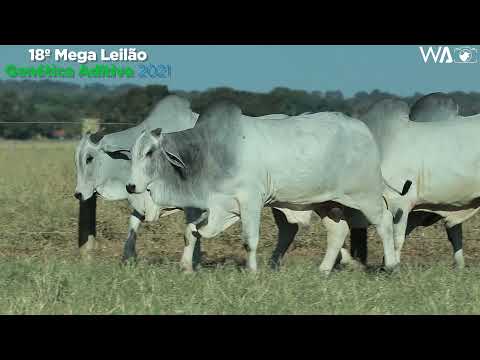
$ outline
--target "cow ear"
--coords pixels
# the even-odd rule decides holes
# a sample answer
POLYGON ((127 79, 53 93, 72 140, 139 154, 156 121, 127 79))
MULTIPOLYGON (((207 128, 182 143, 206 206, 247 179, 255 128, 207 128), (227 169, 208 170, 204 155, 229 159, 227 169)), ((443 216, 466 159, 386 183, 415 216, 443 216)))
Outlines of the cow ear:
POLYGON ((181 169, 186 169, 186 166, 181 157, 178 153, 174 153, 171 151, 164 149, 164 152, 169 162, 173 165, 181 169))
POLYGON ((167 137, 163 137, 162 143, 161 144, 161 148, 166 157, 168 161, 173 167, 176 172, 184 179, 186 178, 187 167, 178 150, 174 143, 171 143, 167 137))
POLYGON ((127 150, 119 150, 117 151, 105 151, 105 153, 113 159, 131 160, 131 152, 127 150))
POLYGON ((174 170, 179 174, 182 179, 186 179, 187 175, 187 168, 184 162, 179 155, 165 149, 163 149, 164 154, 165 154, 167 159, 173 167, 174 170))
POLYGON ((180 174, 184 179, 187 167, 180 154, 175 143, 171 141, 171 139, 167 136, 163 136, 161 127, 151 131, 151 134, 155 139, 160 146, 167 159, 174 167, 180 174))

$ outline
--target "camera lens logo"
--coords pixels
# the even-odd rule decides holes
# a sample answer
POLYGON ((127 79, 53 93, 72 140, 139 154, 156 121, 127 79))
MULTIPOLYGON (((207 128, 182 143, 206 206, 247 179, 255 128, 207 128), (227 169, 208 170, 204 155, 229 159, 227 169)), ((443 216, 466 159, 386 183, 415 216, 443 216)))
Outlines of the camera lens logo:
POLYGON ((454 53, 454 62, 457 63, 477 63, 478 59, 477 58, 477 48, 463 47, 461 48, 455 48, 454 53))

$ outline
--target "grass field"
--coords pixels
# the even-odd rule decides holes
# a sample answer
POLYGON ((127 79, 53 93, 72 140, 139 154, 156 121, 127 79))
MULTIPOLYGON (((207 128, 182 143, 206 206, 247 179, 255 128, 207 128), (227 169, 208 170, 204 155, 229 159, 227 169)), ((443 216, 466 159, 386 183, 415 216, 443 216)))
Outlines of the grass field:
MULTIPOLYGON (((127 202, 107 202, 99 199, 97 213, 97 236, 99 245, 89 261, 76 256, 78 203, 73 197, 75 178, 73 157, 75 144, 70 142, 20 142, 0 141, 0 230, 0 313, 5 314, 145 314, 468 314, 480 312, 480 232, 480 217, 475 217, 464 224, 466 269, 457 272, 452 269, 451 249, 441 224, 415 230, 405 244, 400 274, 387 275, 373 271, 338 270, 327 279, 317 271, 326 245, 325 232, 317 218, 309 228, 301 230, 287 256, 284 268, 279 272, 271 272, 265 264, 276 240, 276 229, 269 209, 264 209, 259 250, 260 270, 257 275, 242 271, 245 255, 240 239, 240 226, 236 224, 216 238, 204 241, 202 270, 195 274, 184 274, 177 268, 183 247, 183 214, 174 214, 156 223, 146 224, 141 230, 138 242, 139 263, 135 266, 120 266, 119 262, 126 233, 129 210, 127 202)), ((380 264, 382 255, 381 243, 372 229, 369 233, 369 262, 373 267, 380 264)))

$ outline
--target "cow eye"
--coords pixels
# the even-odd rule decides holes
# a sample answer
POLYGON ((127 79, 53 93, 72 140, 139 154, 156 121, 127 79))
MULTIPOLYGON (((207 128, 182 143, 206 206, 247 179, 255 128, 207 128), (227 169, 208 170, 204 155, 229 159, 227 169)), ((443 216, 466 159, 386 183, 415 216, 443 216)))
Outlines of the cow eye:
POLYGON ((86 160, 86 163, 89 164, 93 159, 94 158, 90 155, 89 155, 86 160))
POLYGON ((153 150, 152 149, 150 150, 146 153, 146 157, 151 157, 153 153, 153 150))

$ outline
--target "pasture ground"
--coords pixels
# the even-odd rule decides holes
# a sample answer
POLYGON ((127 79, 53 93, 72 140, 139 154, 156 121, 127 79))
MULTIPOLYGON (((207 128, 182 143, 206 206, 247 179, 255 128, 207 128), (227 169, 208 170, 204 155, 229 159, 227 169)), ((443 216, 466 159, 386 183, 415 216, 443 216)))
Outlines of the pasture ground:
MULTIPOLYGON (((324 230, 316 217, 309 228, 301 230, 287 256, 284 268, 279 272, 269 271, 266 262, 273 249, 277 231, 269 209, 264 210, 259 248, 260 271, 257 275, 242 271, 245 255, 240 239, 240 225, 236 224, 216 238, 204 241, 202 245, 203 259, 202 268, 197 274, 184 274, 177 268, 183 247, 183 215, 179 213, 143 226, 138 241, 139 263, 135 266, 120 266, 119 262, 128 224, 129 209, 126 202, 109 202, 99 199, 97 213, 97 248, 90 259, 81 259, 76 255, 78 204, 73 196, 75 180, 74 161, 74 142, 54 142, 42 141, 20 142, 1 140, 0 145, 0 313, 5 314, 268 314, 471 314, 480 312, 480 235, 480 219, 478 215, 464 224, 464 249, 467 268, 461 271, 452 270, 451 248, 441 224, 415 230, 405 244, 400 274, 387 275, 373 271, 357 271, 345 269, 325 278, 316 270, 325 251, 326 239, 324 230)), ((380 264, 382 255, 381 242, 371 228, 369 234, 369 262, 373 267, 380 264)))

